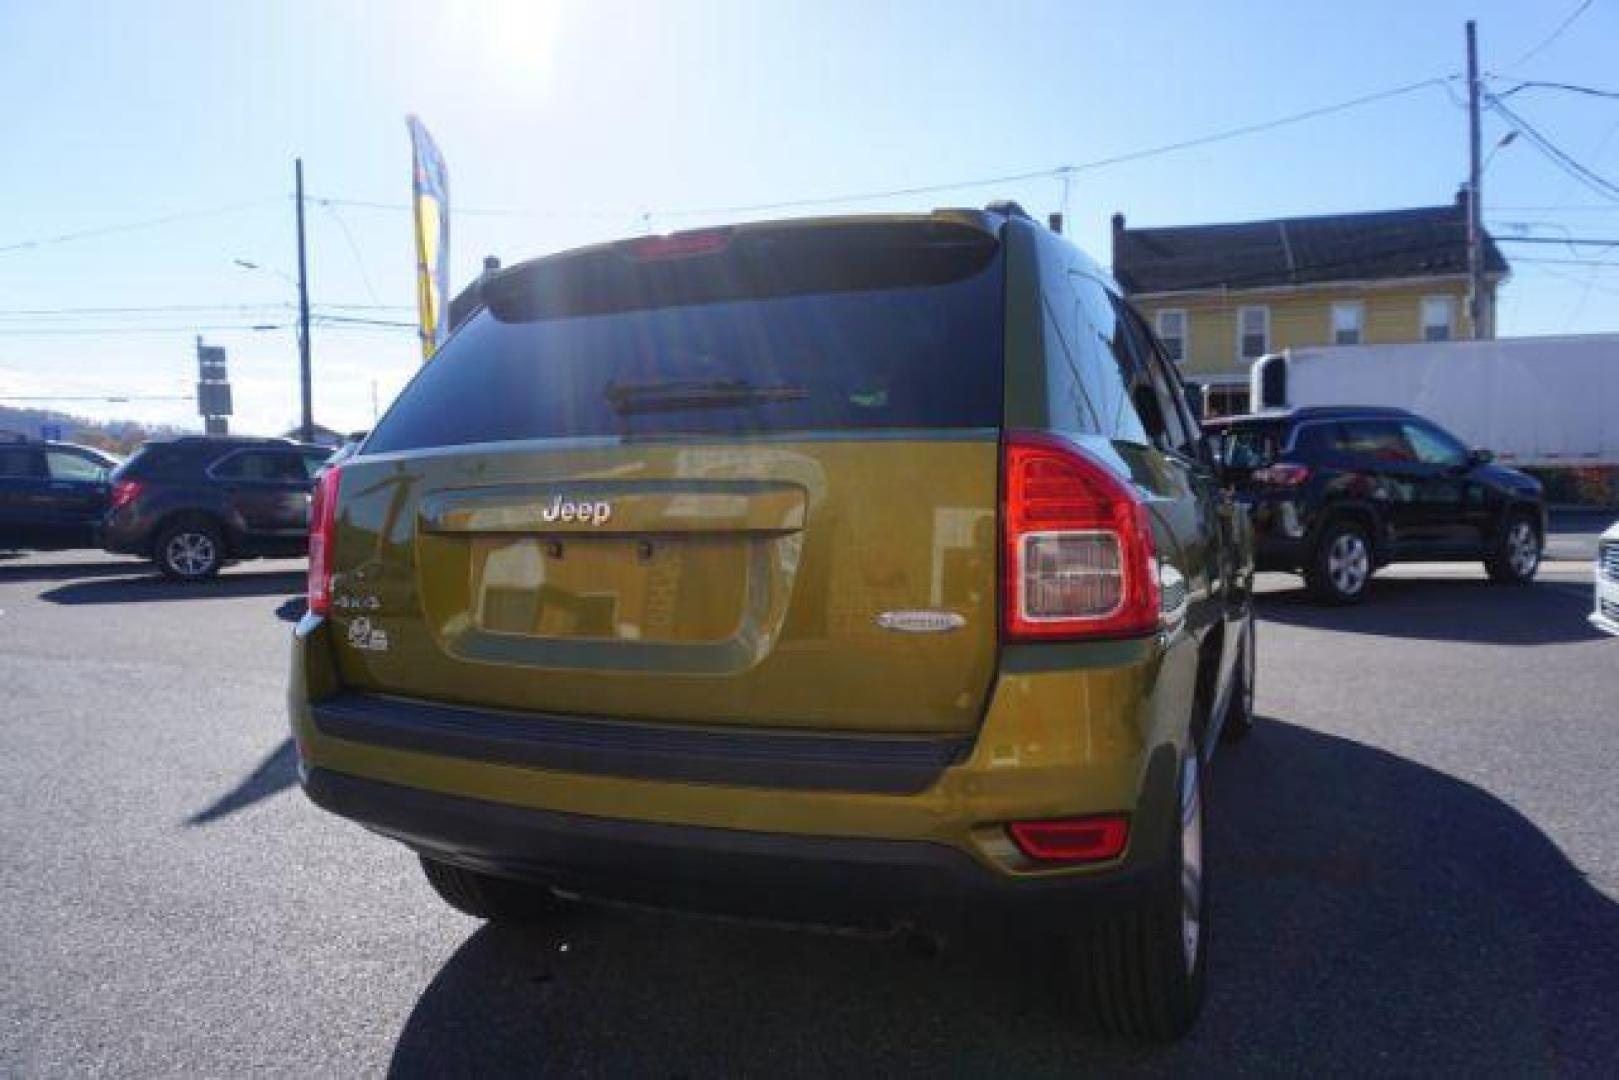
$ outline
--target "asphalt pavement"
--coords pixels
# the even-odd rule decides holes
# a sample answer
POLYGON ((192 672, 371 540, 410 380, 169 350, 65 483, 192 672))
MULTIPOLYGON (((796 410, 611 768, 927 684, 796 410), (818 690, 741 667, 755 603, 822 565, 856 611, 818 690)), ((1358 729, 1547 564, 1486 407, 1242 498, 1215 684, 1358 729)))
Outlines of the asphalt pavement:
POLYGON ((169 586, 136 562, 65 553, 0 559, 0 912, 0 1075, 133 1075, 731 1075, 1388 1074, 1615 1075, 1619 1068, 1619 642, 1591 631, 1589 564, 1554 563, 1531 588, 1492 587, 1476 567, 1408 567, 1380 576, 1366 604, 1346 611, 1311 606, 1290 576, 1262 579, 1259 723, 1251 738, 1217 756, 1210 805, 1213 946, 1210 1003, 1194 1035, 1178 1046, 1145 1049, 1087 1034, 1072 1022, 1054 957, 993 935, 932 954, 904 940, 849 938, 622 910, 578 910, 543 931, 492 930, 441 905, 405 850, 316 810, 296 791, 283 702, 288 633, 302 608, 300 563, 244 564, 204 587, 169 586))

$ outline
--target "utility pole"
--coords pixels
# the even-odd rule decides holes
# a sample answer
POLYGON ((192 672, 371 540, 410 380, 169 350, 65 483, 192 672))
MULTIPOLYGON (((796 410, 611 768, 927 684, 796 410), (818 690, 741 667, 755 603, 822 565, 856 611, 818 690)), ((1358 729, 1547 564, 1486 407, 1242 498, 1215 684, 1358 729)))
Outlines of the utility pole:
POLYGON ((1486 287, 1483 248, 1484 238, 1482 222, 1482 181, 1480 100, 1475 21, 1469 20, 1466 25, 1467 65, 1469 114, 1470 177, 1468 188, 1467 254, 1470 284, 1469 293, 1469 312, 1474 340, 1493 337, 1492 319, 1486 287))
POLYGON ((295 162, 295 185, 299 310, 299 333, 301 396, 301 439, 305 442, 313 441, 312 387, 309 309, 306 256, 303 168, 300 157, 295 162))

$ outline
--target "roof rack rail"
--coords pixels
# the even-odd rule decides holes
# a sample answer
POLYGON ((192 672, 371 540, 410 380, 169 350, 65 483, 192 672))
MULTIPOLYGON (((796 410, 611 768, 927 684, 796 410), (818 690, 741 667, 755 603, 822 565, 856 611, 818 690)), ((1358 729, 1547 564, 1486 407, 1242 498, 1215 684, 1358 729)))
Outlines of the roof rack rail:
POLYGON ((985 205, 985 211, 1002 215, 1008 217, 1017 217, 1033 221, 1032 217, 1018 202, 1011 200, 996 200, 985 205))

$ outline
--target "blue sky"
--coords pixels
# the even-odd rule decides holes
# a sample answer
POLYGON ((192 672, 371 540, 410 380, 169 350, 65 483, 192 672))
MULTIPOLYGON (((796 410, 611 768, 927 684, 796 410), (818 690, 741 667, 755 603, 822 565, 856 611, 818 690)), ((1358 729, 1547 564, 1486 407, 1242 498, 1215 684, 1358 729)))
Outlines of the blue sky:
MULTIPOLYGON (((1558 38, 1523 62, 1582 2, 1127 3, 777 2, 523 2, 38 3, 0 0, 0 93, 9 104, 0 136, 0 395, 188 395, 196 333, 229 348, 240 430, 285 428, 297 417, 296 348, 292 331, 215 328, 289 324, 293 266, 292 158, 303 156, 311 195, 362 202, 310 206, 311 284, 317 311, 390 321, 414 319, 406 113, 419 113, 435 134, 451 170, 453 276, 462 284, 490 252, 512 261, 581 243, 761 214, 725 209, 1050 170, 1219 132, 1463 70, 1463 21, 1479 20, 1483 62, 1501 91, 1526 78, 1619 89, 1619 0, 1594 0, 1558 38), (180 216, 163 224, 21 247, 29 241, 180 216)), ((1448 202, 1466 171, 1466 126, 1456 88, 1434 87, 1255 135, 1073 175, 1067 196, 1071 234, 1105 262, 1111 212, 1140 225, 1166 225, 1448 202)), ((1593 261, 1517 262, 1499 312, 1503 334, 1619 331, 1619 249, 1510 245, 1509 257, 1593 261)), ((1497 235, 1619 237, 1619 203, 1585 188, 1520 139, 1494 156, 1485 180, 1487 215, 1497 235)), ((410 330, 321 327, 314 333, 317 420, 342 428, 369 426, 373 382, 384 406, 418 361, 410 330)), ((1520 114, 1585 166, 1619 184, 1619 100, 1527 89, 1510 100, 1520 114)), ((786 213, 915 209, 1015 198, 1040 215, 1062 203, 1063 184, 1050 177, 917 196, 863 199, 786 213)), ((190 401, 62 404, 83 414, 196 423, 190 401)), ((1489 117, 1487 147, 1507 129, 1489 117)))

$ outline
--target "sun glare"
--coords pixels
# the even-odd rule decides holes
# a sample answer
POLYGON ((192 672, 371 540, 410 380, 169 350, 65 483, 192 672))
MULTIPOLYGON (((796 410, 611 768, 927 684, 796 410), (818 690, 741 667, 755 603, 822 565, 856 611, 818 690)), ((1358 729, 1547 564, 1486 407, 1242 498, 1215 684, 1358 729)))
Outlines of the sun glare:
POLYGON ((458 40, 484 64, 490 77, 507 90, 541 93, 551 84, 563 14, 561 0, 478 0, 453 4, 458 40))

